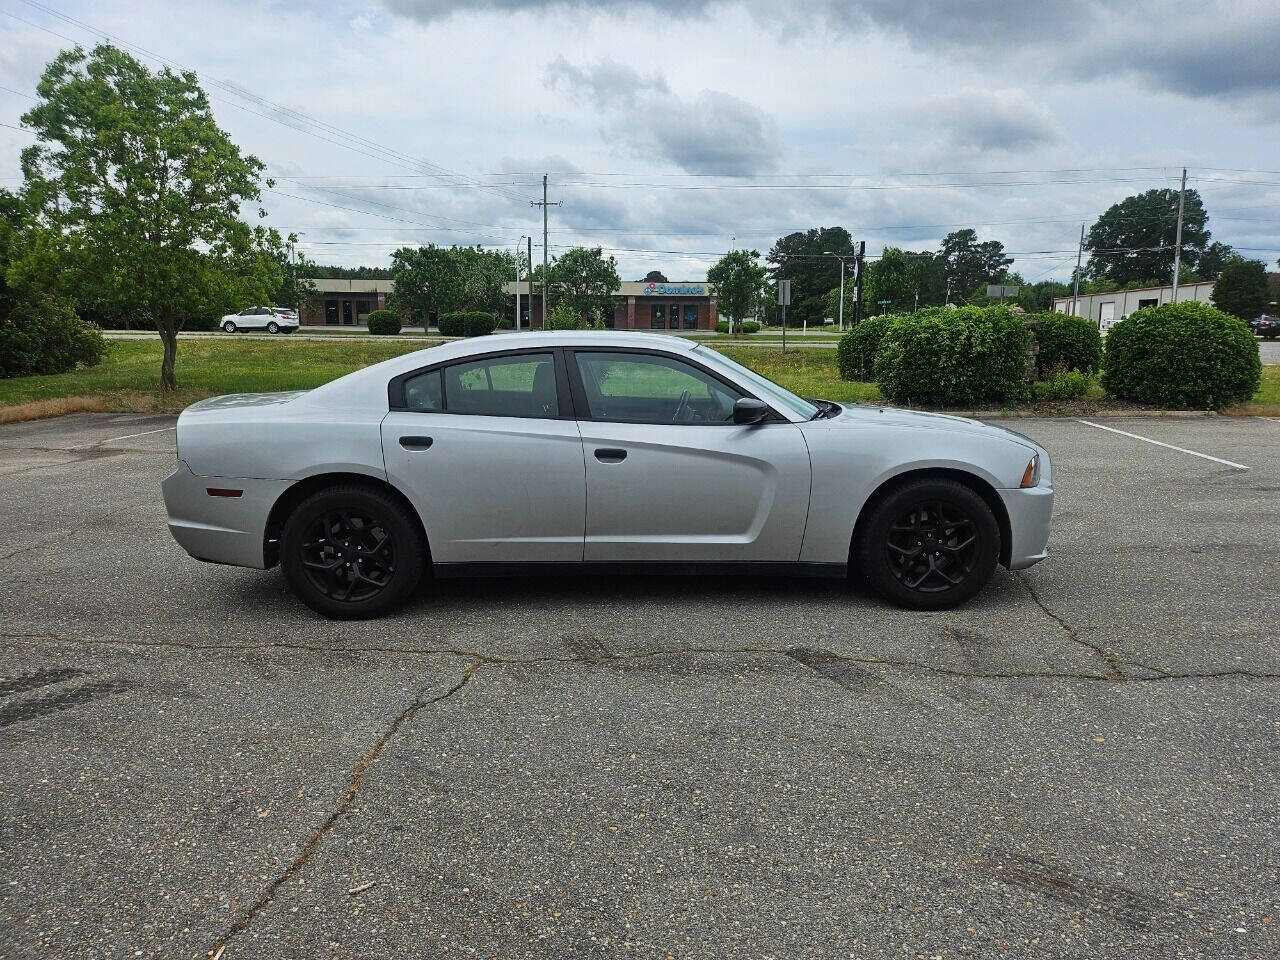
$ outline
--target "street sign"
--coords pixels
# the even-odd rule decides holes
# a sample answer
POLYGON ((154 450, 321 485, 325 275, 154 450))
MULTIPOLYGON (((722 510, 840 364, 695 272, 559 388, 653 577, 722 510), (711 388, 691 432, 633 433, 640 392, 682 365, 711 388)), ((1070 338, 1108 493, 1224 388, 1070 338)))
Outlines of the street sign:
POLYGON ((778 304, 784 306, 791 305, 791 280, 780 279, 777 283, 778 291, 778 304))
POLYGON ((1017 297, 1021 288, 1016 285, 1003 285, 987 284, 987 299, 1003 299, 1007 297, 1017 297))

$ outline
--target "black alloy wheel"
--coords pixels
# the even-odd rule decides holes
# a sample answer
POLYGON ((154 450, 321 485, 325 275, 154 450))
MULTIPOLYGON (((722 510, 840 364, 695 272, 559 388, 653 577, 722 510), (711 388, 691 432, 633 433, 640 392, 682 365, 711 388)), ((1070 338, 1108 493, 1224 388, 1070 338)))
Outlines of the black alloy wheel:
POLYGON ((987 583, 999 559, 1001 544, 1000 529, 990 507, 974 489, 956 480, 926 478, 906 483, 875 501, 853 548, 853 562, 879 594, 898 604, 913 609, 936 610, 954 607, 976 594, 987 583))
POLYGON ((281 534, 281 563, 287 581, 298 597, 318 612, 339 619, 362 619, 379 616, 400 605, 417 587, 428 562, 426 545, 416 518, 390 493, 371 486, 349 485, 322 490, 303 501, 290 515, 281 534))

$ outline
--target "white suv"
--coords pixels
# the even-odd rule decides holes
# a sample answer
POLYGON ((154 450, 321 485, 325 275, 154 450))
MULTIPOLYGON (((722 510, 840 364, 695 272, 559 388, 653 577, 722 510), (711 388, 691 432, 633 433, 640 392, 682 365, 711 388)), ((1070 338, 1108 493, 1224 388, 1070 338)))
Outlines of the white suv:
POLYGON ((254 306, 235 314, 226 315, 222 318, 221 327, 227 333, 259 329, 263 329, 272 334, 283 333, 291 333, 299 327, 299 321, 296 314, 290 310, 261 306, 254 306))

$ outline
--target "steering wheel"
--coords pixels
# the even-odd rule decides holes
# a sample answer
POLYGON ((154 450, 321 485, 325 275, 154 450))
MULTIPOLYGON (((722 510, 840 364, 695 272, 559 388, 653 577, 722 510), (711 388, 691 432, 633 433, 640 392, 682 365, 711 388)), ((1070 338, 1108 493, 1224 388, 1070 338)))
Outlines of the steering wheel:
POLYGON ((672 418, 672 422, 677 422, 681 421, 689 410, 690 391, 686 388, 682 393, 672 418))

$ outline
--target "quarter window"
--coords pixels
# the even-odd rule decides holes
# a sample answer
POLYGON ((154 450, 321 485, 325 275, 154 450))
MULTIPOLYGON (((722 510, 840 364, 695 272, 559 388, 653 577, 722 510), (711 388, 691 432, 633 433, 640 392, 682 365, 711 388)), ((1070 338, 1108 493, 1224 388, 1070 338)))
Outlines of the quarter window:
POLYGON ((535 417, 554 417, 559 414, 553 355, 546 353, 499 357, 445 367, 443 373, 443 392, 445 409, 451 413, 494 416, 535 417))
POLYGON ((417 411, 439 411, 443 409, 443 403, 441 383, 441 374, 438 369, 416 375, 404 382, 406 409, 417 411))
POLYGON ((576 354, 590 417, 599 420, 657 423, 727 423, 731 421, 734 404, 743 394, 696 367, 675 358, 656 354, 583 352, 576 354))

